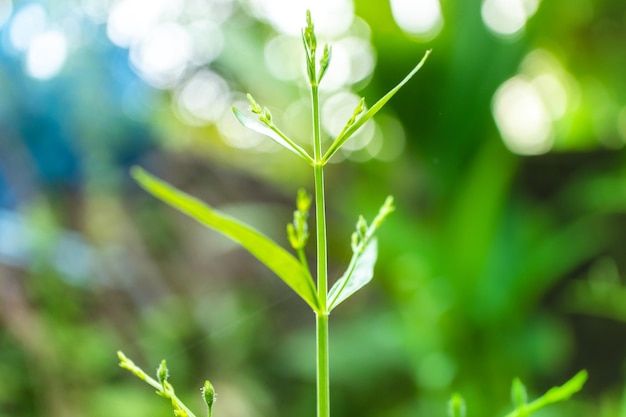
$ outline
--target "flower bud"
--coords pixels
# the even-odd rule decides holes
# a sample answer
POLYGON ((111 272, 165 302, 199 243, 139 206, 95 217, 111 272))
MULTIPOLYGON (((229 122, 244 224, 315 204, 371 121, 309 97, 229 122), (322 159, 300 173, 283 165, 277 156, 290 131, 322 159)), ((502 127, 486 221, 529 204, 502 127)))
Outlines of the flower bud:
POLYGON ((165 385, 165 384, 169 376, 168 368, 167 368, 165 360, 162 360, 158 368, 157 369, 157 378, 158 380, 161 384, 164 389, 165 385))
POLYGON ((210 381, 206 380, 202 389, 202 394, 208 410, 208 417, 211 417, 212 409, 214 403, 216 398, 216 394, 213 386, 210 381))

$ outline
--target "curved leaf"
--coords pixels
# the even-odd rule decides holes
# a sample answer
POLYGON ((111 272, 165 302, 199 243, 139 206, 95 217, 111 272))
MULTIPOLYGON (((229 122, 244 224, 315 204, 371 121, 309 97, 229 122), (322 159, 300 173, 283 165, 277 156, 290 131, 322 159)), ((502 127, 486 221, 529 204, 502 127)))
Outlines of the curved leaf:
POLYGON ((586 370, 581 370, 572 378, 562 385, 551 388, 543 395, 537 399, 527 404, 523 404, 505 416, 506 417, 518 417, 527 416, 543 408, 548 405, 569 399, 574 394, 580 391, 584 385, 588 377, 588 374, 586 370))
POLYGON ((193 197, 154 177, 139 167, 135 167, 130 171, 133 178, 148 192, 168 204, 193 218, 202 224, 219 232, 237 242, 275 273, 315 310, 319 311, 316 289, 310 274, 297 259, 280 246, 256 230, 216 210, 193 197))
POLYGON ((325 164, 341 147, 361 126, 375 115, 422 67, 432 50, 428 50, 420 61, 404 79, 380 99, 359 118, 352 124, 345 129, 335 140, 322 159, 325 164))
POLYGON ((377 258, 377 240, 372 237, 363 251, 354 253, 347 270, 344 274, 333 286, 329 292, 328 297, 328 306, 329 312, 342 302, 363 287, 373 279, 374 268, 377 258))
POLYGON ((233 106, 232 109, 234 115, 237 119, 244 127, 266 136, 285 148, 293 152, 310 163, 313 161, 311 157, 306 151, 291 140, 286 135, 276 128, 272 128, 266 125, 261 122, 250 117, 240 110, 233 106))

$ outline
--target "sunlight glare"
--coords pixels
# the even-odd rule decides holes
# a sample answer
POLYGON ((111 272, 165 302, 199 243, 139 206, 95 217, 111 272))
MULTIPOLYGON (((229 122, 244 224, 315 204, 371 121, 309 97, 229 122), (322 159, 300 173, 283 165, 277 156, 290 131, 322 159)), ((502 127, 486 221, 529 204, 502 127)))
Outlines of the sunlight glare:
POLYGON ((187 30, 182 26, 176 23, 164 23, 155 27, 138 42, 131 47, 130 54, 131 64, 148 83, 157 88, 168 88, 172 86, 179 80, 192 56, 193 48, 191 37, 187 30))
POLYGON ((378 128, 377 130, 381 137, 381 145, 380 150, 371 153, 377 159, 386 162, 393 161, 399 157, 404 149, 406 140, 406 135, 405 130, 400 120, 395 117, 385 114, 376 115, 376 120, 378 128))
POLYGON ((196 65, 202 65, 207 64, 213 61, 218 57, 222 50, 224 41, 222 32, 218 25, 209 20, 197 20, 189 25, 188 29, 193 41, 193 47, 192 62, 196 65))
MULTIPOLYGON (((271 140, 252 130, 245 127, 233 116, 232 112, 225 111, 220 119, 218 120, 217 127, 222 136, 225 140, 226 144, 233 147, 243 149, 254 149, 258 151, 267 150, 266 143, 271 142, 271 140)), ((243 97, 233 102, 233 106, 239 109, 247 109, 250 103, 243 97)), ((271 150, 279 148, 271 146, 271 150)))
POLYGON ((49 79, 57 75, 61 70, 67 58, 67 41, 66 37, 61 31, 55 30, 50 30, 39 35, 32 40, 28 49, 26 57, 26 71, 31 77, 44 80, 49 79))
POLYGON ((140 39, 154 27, 162 22, 174 20, 182 12, 184 5, 184 0, 120 0, 112 9, 109 16, 107 24, 107 33, 112 42, 121 47, 128 47, 140 39))
POLYGON ((11 16, 13 7, 12 0, 0 0, 0 28, 3 28, 2 27, 11 16))
POLYGON ((264 49, 264 58, 266 66, 272 75, 278 79, 289 81, 294 80, 302 76, 304 57, 304 53, 301 46, 303 42, 297 37, 280 34, 266 42, 264 49))
POLYGON ((553 133, 551 115, 535 86, 522 76, 516 76, 503 83, 495 93, 492 105, 495 121, 505 143, 510 150, 516 153, 529 155, 545 153, 550 150, 553 142, 553 133))
POLYGON ((341 132, 345 124, 350 118, 358 104, 360 100, 359 96, 351 92, 345 90, 336 93, 326 99, 322 106, 322 127, 330 136, 335 137, 341 132))
POLYGON ((192 21, 196 19, 208 19, 215 24, 220 24, 226 21, 233 13, 236 9, 237 6, 234 0, 185 0, 185 18, 186 18, 192 21))
POLYGON ((481 12, 483 21, 489 30, 497 35, 507 37, 513 37, 519 34, 523 30, 528 19, 534 15, 539 5, 539 0, 484 0, 482 5, 481 12))
POLYGON ((332 48, 332 56, 330 65, 322 83, 320 85, 320 90, 329 92, 336 91, 347 86, 352 85, 361 81, 370 76, 374 69, 376 61, 375 53, 369 41, 356 37, 346 37, 333 43, 332 48))
POLYGON ((293 36, 299 36, 303 25, 306 10, 310 9, 318 38, 337 38, 346 32, 350 27, 354 18, 354 5, 352 0, 305 0, 301 1, 285 0, 249 0, 249 5, 253 14, 258 18, 266 21, 274 27, 278 32, 293 36))
POLYGON ((94 22, 99 24, 102 23, 106 23, 109 13, 111 5, 110 2, 104 2, 100 0, 80 0, 80 6, 84 14, 94 22))
POLYGON ((566 90, 562 83, 554 74, 545 73, 533 79, 532 82, 534 88, 540 95, 552 119, 555 120, 564 116, 566 112, 568 104, 568 98, 566 90))
POLYGON ((12 46, 18 51, 26 51, 29 47, 32 41, 39 35, 45 31, 47 23, 47 14, 43 7, 39 4, 33 3, 21 8, 12 19, 9 30, 9 38, 12 46))
POLYGON ((207 70, 202 70, 196 74, 180 88, 176 94, 175 105, 175 109, 178 116, 186 123, 190 125, 200 126, 214 123, 219 120, 227 108, 230 102, 230 92, 227 84, 219 75, 207 70))
POLYGON ((550 51, 543 49, 535 49, 526 55, 520 66, 520 72, 531 78, 533 84, 543 100, 553 119, 556 120, 564 117, 568 109, 576 106, 579 101, 579 89, 577 81, 566 71, 561 63, 550 51))
POLYGON ((358 82, 371 75, 374 69, 376 61, 375 52, 370 42, 367 40, 356 37, 348 37, 340 40, 333 44, 333 58, 335 54, 343 54, 347 55, 349 66, 349 74, 348 83, 353 84, 358 82))
POLYGON ((441 8, 439 0, 391 0, 391 8, 394 20, 403 31, 409 34, 432 39, 438 35, 442 28, 443 22, 441 8))

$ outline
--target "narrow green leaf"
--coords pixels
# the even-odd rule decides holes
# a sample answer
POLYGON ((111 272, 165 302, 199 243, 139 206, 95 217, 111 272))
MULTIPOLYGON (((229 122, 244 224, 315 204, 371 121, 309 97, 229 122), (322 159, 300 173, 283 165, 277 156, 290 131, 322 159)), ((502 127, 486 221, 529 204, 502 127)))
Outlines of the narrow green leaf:
POLYGON ((130 171, 134 179, 149 193, 208 227, 217 231, 237 242, 275 273, 315 310, 319 311, 316 289, 312 279, 308 272, 297 259, 280 246, 256 230, 216 210, 193 197, 154 177, 139 167, 135 167, 130 171))
POLYGON ((564 384, 560 386, 554 387, 547 391, 540 399, 545 404, 553 403, 569 399, 574 394, 581 390, 588 377, 587 370, 582 370, 564 384))
POLYGON ((369 120, 400 90, 423 66, 431 51, 428 50, 420 61, 404 79, 377 102, 352 125, 338 136, 328 150, 322 159, 322 163, 326 163, 340 148, 361 126, 369 120))
POLYGON ((367 244, 364 250, 355 252, 345 273, 333 286, 329 292, 328 297, 328 309, 331 311, 342 302, 363 287, 372 280, 377 256, 377 240, 373 237, 367 244))
POLYGON ((237 108, 233 106, 232 110, 236 118, 243 126, 268 137, 285 148, 293 152, 307 161, 307 162, 312 163, 313 161, 312 157, 301 147, 296 144, 283 133, 275 127, 271 128, 261 122, 250 117, 237 108))
POLYGON ((587 370, 582 370, 564 384, 550 389, 542 396, 524 406, 522 410, 518 409, 515 410, 506 415, 506 417, 517 417, 528 416, 532 413, 537 411, 551 404, 569 399, 574 394, 580 391, 588 378, 587 370))

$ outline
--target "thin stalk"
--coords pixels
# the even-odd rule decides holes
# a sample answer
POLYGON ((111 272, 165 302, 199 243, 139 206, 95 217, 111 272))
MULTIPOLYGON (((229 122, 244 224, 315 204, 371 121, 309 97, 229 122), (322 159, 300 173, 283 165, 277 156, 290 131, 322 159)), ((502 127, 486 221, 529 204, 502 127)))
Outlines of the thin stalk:
POLYGON ((312 83, 311 87, 312 107, 312 114, 314 129, 314 175, 315 191, 317 250, 317 287, 320 312, 316 313, 317 392, 317 417, 330 417, 329 360, 327 295, 327 246, 324 187, 323 166, 321 162, 322 152, 319 105, 319 93, 317 85, 312 83))
POLYGON ((316 318, 317 353, 317 417, 330 417, 330 394, 329 390, 330 384, 328 362, 329 364, 328 333, 328 321, 329 315, 326 313, 317 313, 316 318))
POLYGON ((321 163, 322 151, 320 122, 319 103, 319 93, 317 85, 313 84, 311 87, 312 97, 312 114, 314 129, 314 170, 316 230, 317 250, 317 285, 319 302, 322 314, 327 311, 327 248, 324 189, 323 164, 321 163))

